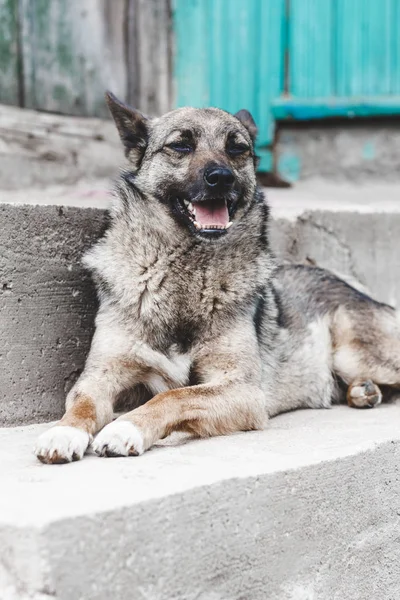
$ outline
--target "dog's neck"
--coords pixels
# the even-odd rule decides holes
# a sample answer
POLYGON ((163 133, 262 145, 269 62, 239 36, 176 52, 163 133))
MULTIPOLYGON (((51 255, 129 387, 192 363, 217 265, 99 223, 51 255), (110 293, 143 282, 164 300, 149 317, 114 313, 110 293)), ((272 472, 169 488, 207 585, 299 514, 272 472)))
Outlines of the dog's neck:
MULTIPOLYGON (((178 294, 180 303, 186 294, 197 293, 202 296, 201 288, 206 285, 205 280, 212 283, 212 288, 226 287, 233 290, 239 301, 238 281, 248 282, 242 289, 258 289, 263 286, 273 269, 273 260, 269 252, 267 230, 268 208, 261 195, 257 194, 244 216, 232 225, 227 234, 216 240, 203 239, 191 233, 186 227, 179 224, 170 212, 168 206, 151 197, 146 197, 122 178, 118 184, 108 232, 86 256, 85 262, 93 272, 98 285, 103 284, 110 290, 119 303, 129 307, 138 303, 135 290, 147 289, 151 297, 169 286, 168 280, 181 280, 181 284, 172 286, 172 295, 178 294)), ((170 302, 179 301, 171 297, 170 302)))

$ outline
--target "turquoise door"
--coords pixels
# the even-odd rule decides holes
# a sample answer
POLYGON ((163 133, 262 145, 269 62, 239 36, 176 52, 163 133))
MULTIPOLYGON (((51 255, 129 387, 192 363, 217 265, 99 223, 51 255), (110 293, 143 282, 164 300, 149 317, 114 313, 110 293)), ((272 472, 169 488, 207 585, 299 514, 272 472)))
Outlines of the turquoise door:
POLYGON ((305 120, 322 118, 391 115, 400 113, 400 0, 175 0, 174 7, 176 105, 217 106, 233 112, 245 107, 251 111, 259 127, 259 153, 261 157, 260 170, 271 170, 273 165, 272 152, 276 120, 292 119, 305 120))

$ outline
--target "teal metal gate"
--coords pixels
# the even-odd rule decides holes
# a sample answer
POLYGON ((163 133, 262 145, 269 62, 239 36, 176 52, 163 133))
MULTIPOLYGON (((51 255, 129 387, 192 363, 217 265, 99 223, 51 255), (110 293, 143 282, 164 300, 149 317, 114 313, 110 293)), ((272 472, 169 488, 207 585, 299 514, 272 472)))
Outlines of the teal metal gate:
POLYGON ((176 105, 217 106, 233 112, 245 107, 251 111, 260 129, 258 151, 261 156, 261 170, 272 170, 272 149, 276 120, 292 119, 301 120, 337 117, 375 116, 400 114, 400 0, 174 0, 176 105))

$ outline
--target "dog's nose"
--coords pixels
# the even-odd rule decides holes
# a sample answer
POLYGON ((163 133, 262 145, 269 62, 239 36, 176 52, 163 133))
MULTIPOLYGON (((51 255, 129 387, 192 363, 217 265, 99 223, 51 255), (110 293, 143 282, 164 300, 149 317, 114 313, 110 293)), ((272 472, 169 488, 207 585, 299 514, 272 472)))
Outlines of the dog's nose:
POLYGON ((208 187, 216 189, 226 189, 232 186, 234 182, 234 176, 230 169, 223 167, 213 167, 206 170, 204 174, 204 178, 206 183, 208 187))

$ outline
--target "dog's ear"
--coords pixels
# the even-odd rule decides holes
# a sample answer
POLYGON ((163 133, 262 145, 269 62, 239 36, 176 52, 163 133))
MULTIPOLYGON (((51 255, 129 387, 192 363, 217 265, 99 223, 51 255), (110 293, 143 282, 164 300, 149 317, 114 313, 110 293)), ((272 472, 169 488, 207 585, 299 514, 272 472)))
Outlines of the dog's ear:
POLYGON ((256 138, 258 133, 256 124, 252 116, 248 110, 244 109, 238 111, 234 116, 245 126, 248 131, 250 135, 253 142, 254 142, 256 138))
POLYGON ((105 96, 108 107, 115 122, 122 142, 124 146, 126 156, 136 169, 139 169, 148 141, 148 133, 149 119, 143 115, 140 111, 134 109, 120 101, 115 95, 108 91, 105 96))

